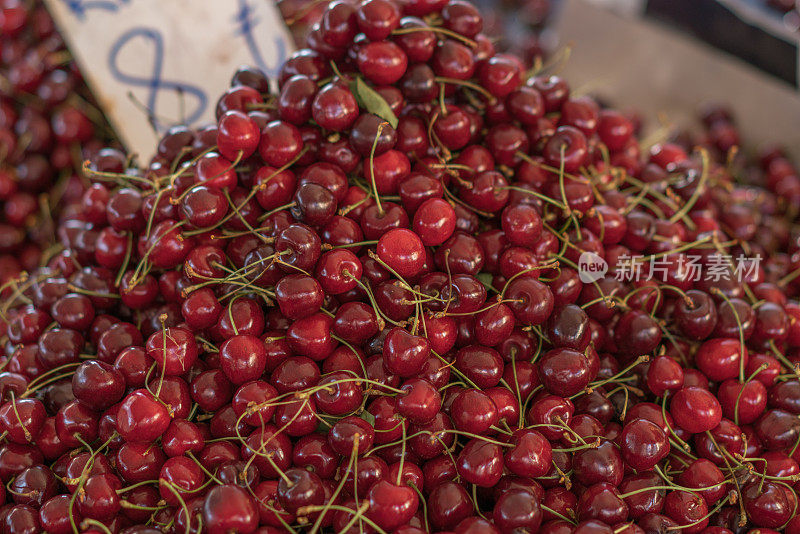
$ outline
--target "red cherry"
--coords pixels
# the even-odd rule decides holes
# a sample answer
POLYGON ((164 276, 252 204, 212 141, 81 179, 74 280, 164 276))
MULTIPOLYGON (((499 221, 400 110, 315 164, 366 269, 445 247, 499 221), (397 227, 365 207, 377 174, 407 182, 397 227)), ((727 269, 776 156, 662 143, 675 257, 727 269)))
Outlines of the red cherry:
POLYGON ((702 489, 700 493, 706 501, 707 505, 712 505, 725 495, 727 490, 724 481, 724 476, 718 467, 708 459, 701 458, 692 462, 678 477, 678 482, 685 487, 691 488, 702 489))
POLYGON ((496 501, 493 512, 494 524, 503 532, 513 532, 523 528, 533 532, 538 531, 542 520, 542 514, 538 498, 530 492, 524 489, 513 489, 502 494, 496 501))
POLYGON ((267 352, 264 343, 260 338, 250 335, 238 335, 226 340, 220 347, 219 355, 221 368, 230 381, 235 384, 241 384, 260 378, 266 366, 267 352))
POLYGON ((261 133, 258 148, 258 152, 265 163, 270 166, 276 168, 284 167, 297 157, 303 148, 303 141, 301 133, 297 127, 287 122, 281 121, 273 121, 265 125, 261 133))
POLYGON ((164 329, 163 331, 154 333, 148 338, 146 346, 147 355, 155 361, 166 375, 174 376, 183 374, 194 364, 198 357, 199 350, 193 334, 189 330, 177 327, 164 329))
POLYGON ((217 143, 220 152, 223 156, 232 161, 237 159, 244 160, 254 153, 259 144, 260 132, 256 124, 243 112, 236 110, 231 110, 222 115, 219 120, 217 143))
POLYGON ((24 399, 13 399, 4 403, 0 408, 0 427, 7 433, 10 440, 19 444, 27 444, 32 442, 36 439, 43 427, 47 414, 44 406, 40 400, 26 398, 24 399))
POLYGON ((695 360, 698 367, 710 380, 721 381, 739 376, 740 366, 746 366, 748 358, 748 351, 740 345, 738 339, 714 338, 702 343, 695 356, 695 360), (745 362, 740 362, 743 357, 745 362))
POLYGON ((225 534, 232 531, 244 534, 251 534, 257 530, 259 522, 259 513, 255 501, 247 491, 233 484, 226 484, 212 488, 205 498, 202 511, 203 523, 210 534, 225 534))
POLYGON ((169 410, 148 391, 144 389, 138 389, 126 396, 120 405, 117 416, 117 430, 126 441, 139 442, 152 442, 162 435, 169 425, 170 421, 169 410))
POLYGON ((368 422, 361 418, 356 416, 348 416, 338 421, 331 429, 328 435, 328 442, 333 450, 341 456, 349 457, 355 449, 357 455, 362 455, 370 449, 374 441, 374 429, 368 422))
POLYGON ((656 424, 646 419, 635 419, 626 422, 618 439, 625 462, 638 471, 648 471, 669 454, 670 447, 667 434, 656 424))
MULTIPOLYGON (((314 97, 312 104, 312 115, 314 119, 321 127, 334 131, 342 131, 347 129, 354 123, 358 116, 358 106, 354 96, 347 88, 339 84, 329 83, 321 88, 314 97)), ((374 2, 383 0, 371 0, 374 2)))
POLYGON ((117 492, 123 486, 115 476, 108 474, 98 474, 87 478, 85 483, 82 488, 83 492, 83 499, 77 500, 77 506, 78 510, 82 516, 87 517, 101 521, 109 521, 121 510, 121 499, 117 492))
POLYGON ((713 429, 719 424, 722 416, 722 411, 719 401, 708 390, 697 387, 689 387, 679 390, 674 396, 670 404, 670 412, 679 426, 690 433, 698 433, 713 429))
POLYGON ((420 379, 409 379, 401 387, 404 393, 398 397, 396 406, 398 413, 409 420, 412 424, 423 424, 432 420, 439 412, 441 405, 441 398, 438 392, 432 384, 426 380, 420 379))
POLYGON ((321 361, 331 354, 336 347, 337 342, 331 337, 332 318, 325 314, 319 312, 295 321, 288 329, 286 339, 291 350, 300 355, 306 356, 314 360, 321 361))
POLYGON ((582 353, 566 348, 558 348, 547 352, 541 357, 539 365, 539 376, 547 391, 557 396, 569 397, 583 390, 588 384, 591 379, 588 360, 582 353))
POLYGON ((763 412, 767 404, 767 390, 759 380, 753 380, 743 384, 734 379, 728 379, 721 383, 717 392, 717 396, 722 407, 723 415, 728 418, 736 420, 741 424, 750 424, 756 421, 763 412))
POLYGON ((667 356, 657 356, 650 364, 647 371, 646 380, 648 387, 653 394, 660 397, 672 392, 679 390, 684 384, 684 372, 679 363, 673 359, 667 356))
POLYGON ((409 377, 419 373, 430 354, 430 347, 428 341, 423 337, 412 334, 400 327, 395 327, 390 330, 383 343, 383 361, 387 371, 398 376, 409 377))
POLYGON ((337 295, 348 292, 356 287, 362 276, 363 268, 361 263, 351 251, 344 249, 327 251, 321 256, 316 269, 316 277, 325 292, 332 295, 337 295))
POLYGON ((359 48, 357 54, 357 62, 359 69, 367 79, 378 85, 391 85, 398 81, 404 74, 408 63, 408 59, 404 51, 396 44, 390 41, 378 41, 369 43, 359 48))
POLYGON ((440 245, 451 237, 456 227, 456 217, 454 209, 444 200, 437 198, 431 198, 424 201, 419 207, 414 215, 413 224, 414 231, 425 246, 435 246, 440 245))
POLYGON ((309 276, 301 274, 291 274, 282 278, 275 287, 275 295, 282 314, 289 319, 297 319, 311 315, 319 310, 323 303, 324 295, 321 285, 317 280, 309 276))
POLYGON ((314 393, 314 398, 320 410, 332 415, 342 415, 356 411, 363 401, 363 393, 361 387, 357 381, 353 379, 353 374, 343 371, 336 371, 325 376, 318 384, 321 389, 314 393))
POLYGON ((106 363, 98 361, 86 361, 77 368, 71 382, 73 392, 76 398, 88 406, 96 410, 104 410, 121 400, 125 392, 126 380, 123 373, 106 363))
POLYGON ((520 476, 532 478, 542 477, 550 471, 552 459, 552 450, 550 442, 538 431, 531 429, 515 431, 511 441, 514 447, 507 450, 504 456, 504 465, 513 473, 520 476))
POLYGON ((413 516, 417 510, 419 500, 416 492, 408 486, 398 486, 386 480, 381 480, 372 486, 367 497, 369 504, 367 515, 381 528, 388 531, 392 531, 398 527, 407 523, 413 516))
POLYGON ((387 38, 393 30, 399 26, 400 20, 400 12, 396 4, 390 0, 370 0, 360 5, 356 10, 357 18, 357 23, 360 30, 365 33, 368 39, 372 41, 380 41, 387 38))
POLYGON ((479 438, 475 438, 467 442, 457 458, 458 473, 467 481, 481 487, 492 487, 496 485, 502 475, 503 465, 502 449, 497 445, 479 438))
POLYGON ((423 244, 420 238, 410 230, 398 228, 389 231, 378 239, 377 251, 378 257, 400 276, 404 278, 411 278, 417 275, 423 268, 425 259, 425 253, 423 244))
POLYGON ((477 389, 469 389, 456 393, 450 409, 450 414, 457 429, 479 435, 487 432, 491 426, 499 422, 499 416, 496 405, 486 393, 477 389))

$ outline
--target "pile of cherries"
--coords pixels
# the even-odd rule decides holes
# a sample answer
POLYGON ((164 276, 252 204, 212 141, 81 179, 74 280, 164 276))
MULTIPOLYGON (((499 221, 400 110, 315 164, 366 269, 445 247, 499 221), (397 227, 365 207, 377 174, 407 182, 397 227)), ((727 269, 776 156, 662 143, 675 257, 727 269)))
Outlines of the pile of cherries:
POLYGON ((53 214, 80 197, 86 182, 79 177, 83 161, 111 142, 108 127, 102 115, 93 105, 91 95, 42 1, 0 0, 0 284, 19 276, 24 271, 28 272, 40 265, 40 260, 54 243, 55 233, 53 214))
POLYGON ((337 0, 327 5, 303 48, 286 61, 274 86, 257 69, 240 68, 217 105, 217 124, 197 129, 176 126, 163 137, 149 166, 135 169, 118 149, 100 149, 84 167, 88 188, 58 216, 59 251, 42 267, 11 279, 3 286, 4 351, 0 385, 0 479, 3 483, 0 529, 3 533, 378 533, 719 534, 800 532, 796 486, 800 480, 800 233, 796 228, 798 174, 778 149, 763 153, 763 169, 739 168, 733 122, 720 108, 707 113, 710 135, 697 151, 670 142, 642 148, 628 116, 574 93, 559 76, 526 71, 517 57, 495 52, 476 9, 464 0, 337 0), (739 256, 751 259, 749 270, 733 263, 739 256))

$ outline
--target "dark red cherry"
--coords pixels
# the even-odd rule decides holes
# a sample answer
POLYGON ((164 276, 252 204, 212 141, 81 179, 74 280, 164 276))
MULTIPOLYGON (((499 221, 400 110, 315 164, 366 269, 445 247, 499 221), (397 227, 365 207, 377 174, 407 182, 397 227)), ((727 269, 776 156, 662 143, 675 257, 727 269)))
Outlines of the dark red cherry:
POLYGON ((481 487, 492 487, 496 485, 502 475, 503 465, 502 449, 497 445, 479 438, 474 438, 466 444, 459 454, 456 462, 459 474, 467 481, 481 487))
POLYGON ((539 367, 539 377, 546 390, 551 394, 564 397, 569 397, 583 390, 592 378, 589 369, 589 362, 583 353, 567 348, 556 348, 546 353, 540 358, 539 367))
POLYGON ((372 486, 368 494, 369 507, 367 514, 377 525, 386 530, 392 531, 398 527, 407 523, 417 511, 419 499, 417 494, 411 487, 403 485, 399 486, 385 480, 381 480, 372 486))
POLYGON ((542 520, 542 515, 538 498, 529 491, 522 489, 512 489, 502 494, 495 504, 493 511, 494 524, 504 533, 509 532, 516 532, 523 529, 533 532, 538 531, 542 520))
POLYGON ((126 441, 139 441, 152 442, 164 433, 169 425, 170 417, 168 409, 148 391, 144 389, 139 389, 129 394, 120 405, 117 417, 117 430, 126 441))
POLYGON ((719 402, 709 390, 696 387, 688 387, 678 391, 673 397, 670 406, 670 412, 679 426, 690 433, 698 433, 713 429, 719 424, 722 416, 722 410, 719 402))
POLYGON ((533 429, 526 429, 515 432, 512 438, 513 448, 506 450, 504 457, 505 466, 516 475, 532 478, 544 476, 550 471, 552 459, 552 450, 550 442, 539 432, 533 429))
POLYGON ((224 534, 230 532, 239 532, 245 534, 254 533, 258 527, 259 521, 259 514, 255 499, 244 489, 232 483, 213 487, 208 493, 203 504, 202 512, 204 528, 208 530, 209 534, 224 534))
POLYGON ((668 454, 670 447, 667 434, 656 424, 646 419, 634 419, 626 422, 618 439, 624 461, 638 471, 649 471, 668 454))

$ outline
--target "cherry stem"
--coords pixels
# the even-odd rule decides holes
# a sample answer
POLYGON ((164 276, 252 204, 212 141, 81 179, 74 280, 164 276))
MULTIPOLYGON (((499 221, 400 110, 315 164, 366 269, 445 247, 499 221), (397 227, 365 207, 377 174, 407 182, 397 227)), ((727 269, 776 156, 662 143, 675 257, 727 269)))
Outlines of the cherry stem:
MULTIPOLYGON (((626 375, 634 368, 641 363, 649 361, 649 355, 641 355, 628 366, 613 376, 600 381, 590 383, 587 389, 592 390, 611 382, 615 382, 621 379, 626 375)), ((572 399, 576 398, 586 393, 586 391, 582 391, 569 398, 572 399)))
MULTIPOLYGON (((212 473, 196 458, 191 450, 185 452, 185 455, 195 462, 198 466, 209 478, 209 480, 216 482, 218 484, 222 485, 223 483, 216 477, 214 473, 212 473)), ((256 457, 252 456, 250 460, 256 457)), ((246 468, 245 470, 242 472, 246 472, 246 468)))
POLYGON ((151 484, 155 484, 159 482, 159 480, 146 480, 116 490, 116 493, 121 495, 129 491, 137 488, 143 486, 151 484))
MULTIPOLYGON (((740 522, 746 522, 747 518, 743 500, 743 496, 738 479, 734 476, 732 478, 734 482, 738 496, 737 502, 738 502, 740 509, 740 522)), ((713 435, 710 431, 706 431, 705 433, 722 457, 723 460, 730 471, 733 472, 728 458, 725 454, 727 450, 723 452, 723 450, 718 444, 713 435)), ((761 482, 763 485, 763 480, 761 482)))
POLYGON ((323 250, 329 250, 350 248, 355 247, 376 245, 379 242, 376 240, 368 240, 370 241, 365 241, 350 243, 339 245, 333 245, 326 243, 322 245, 323 250))
POLYGON ((554 515, 567 522, 574 526, 574 525, 578 525, 576 521, 547 506, 540 504, 540 507, 542 510, 554 515))
POLYGON ((559 260, 555 260, 552 262, 544 265, 540 265, 523 270, 515 274, 507 280, 505 285, 503 289, 500 293, 500 298, 503 298, 506 290, 511 282, 515 280, 515 279, 533 271, 554 268, 559 268, 560 266, 559 260))
POLYGON ((661 406, 662 414, 662 418, 671 436, 674 437, 684 450, 684 452, 688 454, 691 449, 689 445, 683 440, 677 434, 669 423, 667 418, 666 407, 667 395, 663 396, 661 406))
MULTIPOLYGON (((476 389, 480 389, 474 382, 455 366, 451 366, 451 370, 466 382, 472 388, 476 389)), ((450 367, 451 362, 449 362, 443 357, 431 349, 431 353, 435 355, 435 356, 450 367)))
POLYGON ((374 260, 391 273, 403 284, 404 288, 414 293, 412 286, 400 275, 391 267, 387 264, 372 250, 368 250, 368 256, 374 260))
POLYGON ((21 419, 21 417, 19 414, 16 403, 15 395, 13 390, 10 391, 11 401, 11 405, 14 412, 17 420, 23 430, 26 441, 31 442, 32 440, 32 435, 21 419))
POLYGON ((82 171, 85 176, 89 176, 100 181, 106 180, 107 181, 113 181, 122 186, 128 186, 130 181, 137 181, 142 183, 147 186, 152 186, 154 182, 143 177, 121 173, 115 173, 95 170, 91 168, 91 161, 87 159, 83 161, 81 168, 82 171))
MULTIPOLYGON (((127 237, 126 252, 121 266, 115 279, 115 287, 119 287, 121 283, 122 278, 127 270, 129 264, 131 259, 133 244, 133 237, 132 233, 128 232, 127 237)), ((131 289, 136 286, 130 286, 130 290, 131 289)))
POLYGON ((384 127, 389 125, 389 123, 384 121, 378 125, 376 135, 371 147, 369 159, 369 167, 370 179, 379 214, 383 217, 384 211, 381 204, 376 182, 374 168, 374 159, 377 145, 384 127))
MULTIPOLYGON (((221 170, 216 174, 203 181, 199 181, 186 188, 177 198, 171 199, 171 203, 175 205, 179 204, 189 193, 198 187, 205 185, 218 178, 235 169, 236 165, 241 162, 242 154, 240 150, 235 160, 230 163, 227 167, 221 170)), ((188 165, 185 169, 189 169, 188 165)))
MULTIPOLYGON (((523 405, 519 381, 518 379, 516 361, 516 351, 512 351, 511 358, 512 373, 514 382, 514 389, 512 390, 515 394, 520 410, 522 410, 523 405)), ((524 418, 521 413, 518 419, 518 428, 522 429, 524 425, 524 418)))
POLYGON ((744 383, 744 374, 745 370, 744 367, 745 357, 744 353, 745 349, 745 342, 743 326, 739 315, 735 307, 729 298, 722 291, 715 287, 710 288, 711 293, 718 296, 724 300, 731 310, 737 325, 740 349, 739 376, 739 381, 744 383))
MULTIPOLYGON (((187 521, 187 530, 189 530, 191 523, 191 516, 187 505, 176 485, 172 482, 164 479, 160 479, 159 483, 160 487, 162 483, 173 493, 186 517, 187 521)), ((186 493, 191 493, 187 491, 186 493)))
POLYGON ((78 479, 75 490, 70 498, 68 509, 68 515, 73 532, 77 534, 79 530, 75 522, 75 518, 73 512, 75 501, 79 494, 83 494, 83 487, 93 467, 95 456, 104 448, 118 435, 115 431, 109 439, 96 450, 92 451, 91 447, 83 441, 79 435, 75 433, 75 438, 87 447, 90 452, 89 456, 78 479))
POLYGON ((463 42, 472 48, 477 48, 478 43, 473 40, 468 38, 461 34, 440 26, 431 26, 429 25, 425 27, 419 27, 399 28, 392 31, 392 35, 402 35, 411 33, 428 31, 442 34, 463 42))
MULTIPOLYGON (((29 382, 26 392, 25 390, 19 398, 25 398, 44 385, 43 382, 47 381, 56 373, 72 368, 76 368, 82 364, 79 362, 72 362, 65 364, 49 370, 41 374, 29 382)), ((95 359, 95 356, 91 357, 95 359)), ((59 377, 60 380, 63 377, 59 377)))
POLYGON ((402 438, 401 445, 401 455, 399 465, 398 473, 396 481, 396 485, 399 486, 401 485, 403 473, 404 464, 406 453, 406 425, 401 425, 402 438))
MULTIPOLYGON (((141 282, 140 275, 143 269, 145 273, 142 278, 146 275, 149 270, 149 266, 146 270, 144 266, 153 250, 154 250, 156 246, 166 235, 182 226, 186 223, 186 220, 182 220, 174 224, 167 230, 160 235, 158 237, 152 244, 145 253, 138 264, 131 278, 130 284, 134 287, 141 282)), ((149 230, 145 235, 148 240, 150 236, 149 230)), ((183 238, 178 235, 179 240, 183 238)), ((156 213, 154 209, 152 213, 156 213)))
POLYGON ((797 278, 800 274, 800 268, 794 270, 782 278, 778 280, 777 285, 780 287, 785 288, 789 283, 797 278))
MULTIPOLYGON (((738 427, 739 423, 739 415, 738 410, 742 396, 744 392, 744 385, 750 382, 761 372, 769 367, 768 363, 763 363, 743 382, 739 382, 743 385, 739 390, 735 404, 734 409, 734 422, 738 427)), ((740 366, 740 372, 741 370, 741 364, 740 366)))
POLYGON ((16 305, 19 300, 27 304, 32 304, 32 301, 23 294, 28 289, 38 280, 31 280, 27 274, 23 272, 19 277, 12 279, 0 286, 0 292, 5 292, 9 287, 13 287, 13 293, 8 298, 4 299, 2 305, 0 314, 5 322, 7 319, 7 312, 12 306, 16 305))
MULTIPOLYGON (((296 205, 296 202, 291 202, 275 208, 263 214, 258 217, 258 222, 262 222, 274 214, 284 210, 289 209, 296 205)), ((262 227, 257 230, 266 230, 266 227, 262 227)), ((244 232, 239 235, 245 235, 250 232, 244 232)))
POLYGON ((783 353, 778 350, 775 344, 773 339, 770 339, 769 344, 770 349, 775 355, 778 360, 782 363, 787 366, 788 369, 792 370, 797 378, 800 379, 800 363, 794 363, 789 360, 783 353))
MULTIPOLYGON (((364 501, 355 512, 352 509, 345 506, 332 504, 327 507, 331 509, 348 513, 353 513, 354 515, 350 522, 342 532, 346 532, 356 521, 364 521, 372 528, 381 534, 387 534, 385 530, 381 529, 377 524, 364 514, 369 507, 369 501, 364 501)), ((298 509, 298 514, 308 515, 307 514, 323 510, 326 507, 322 505, 315 505, 313 506, 306 506, 298 509)))
POLYGON ((354 436, 354 440, 348 464, 344 473, 342 474, 339 482, 325 506, 325 508, 318 516, 309 533, 310 534, 315 534, 319 528, 325 515, 329 510, 331 505, 335 502, 337 498, 344 486, 348 475, 352 469, 357 455, 361 435, 357 433, 354 436))
POLYGON ((351 279, 355 281, 357 285, 365 291, 376 314, 378 319, 378 325, 381 330, 382 322, 388 322, 396 326, 400 326, 400 323, 397 322, 385 315, 378 305, 370 288, 369 285, 356 278, 351 275, 351 279))
MULTIPOLYGON (((644 206, 650 210, 657 218, 665 220, 666 216, 661 208, 654 202, 647 198, 648 193, 656 196, 653 188, 649 184, 645 184, 634 197, 627 204, 621 212, 622 215, 626 215, 640 205, 644 206)), ((622 190, 626 193, 627 193, 627 190, 622 190)))
MULTIPOLYGON (((118 294, 104 293, 89 290, 81 288, 70 283, 67 283, 67 288, 72 292, 92 297, 103 298, 119 299, 122 297, 118 294)), ((137 284, 131 286, 138 285, 138 281, 137 284)))
POLYGON ((105 534, 112 534, 111 530, 102 523, 95 519, 87 518, 82 520, 81 525, 80 525, 82 529, 89 530, 90 526, 101 530, 105 534))
POLYGON ((700 148, 699 151, 701 158, 703 164, 701 174, 696 187, 688 201, 669 219, 670 223, 674 223, 686 216, 704 191, 706 183, 710 175, 710 158, 707 150, 700 148))
POLYGON ((708 519, 715 513, 723 506, 728 503, 730 498, 728 495, 717 504, 717 505, 701 518, 690 523, 683 525, 674 526, 670 526, 666 528, 667 531, 676 530, 680 530, 692 527, 708 519))
MULTIPOLYGON (((643 493, 651 491, 674 490, 679 490, 694 493, 700 493, 701 490, 694 488, 686 488, 681 486, 675 485, 670 482, 670 485, 665 485, 663 486, 659 485, 643 488, 641 488, 617 495, 617 498, 624 499, 643 493)), ((702 488, 702 490, 711 490, 726 483, 722 482, 715 485, 702 488)))
MULTIPOLYGON (((628 182, 640 188, 648 188, 650 193, 659 200, 675 211, 677 211, 680 207, 676 200, 680 198, 676 195, 672 196, 663 193, 657 189, 652 188, 651 185, 638 179, 633 176, 626 174, 625 179, 628 182)), ((695 227, 694 223, 687 215, 683 219, 685 223, 691 223, 690 229, 694 229, 695 227)))
POLYGON ((482 95, 490 102, 494 102, 496 99, 490 92, 480 85, 469 81, 446 77, 436 76, 435 81, 439 83, 444 83, 464 87, 474 90, 482 95))

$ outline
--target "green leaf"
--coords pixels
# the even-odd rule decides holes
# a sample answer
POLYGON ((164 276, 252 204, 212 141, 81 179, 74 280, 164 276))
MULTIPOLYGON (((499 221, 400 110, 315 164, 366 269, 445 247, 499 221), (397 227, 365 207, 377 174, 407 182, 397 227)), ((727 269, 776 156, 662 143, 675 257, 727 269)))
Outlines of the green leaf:
POLYGON ((483 272, 485 273, 480 273, 476 276, 481 283, 485 286, 488 291, 493 289, 491 284, 492 282, 492 275, 489 273, 483 272))
POLYGON ((351 92, 352 92, 361 108, 381 118, 390 124, 393 128, 397 128, 398 124, 398 119, 385 99, 376 91, 368 85, 361 78, 357 78, 348 84, 351 92))
POLYGON ((358 416, 369 423, 374 426, 375 422, 375 416, 369 412, 365 410, 358 416))
POLYGON ((329 418, 331 419, 322 417, 320 419, 316 429, 316 432, 324 434, 327 434, 332 427, 335 423, 337 419, 329 418))

